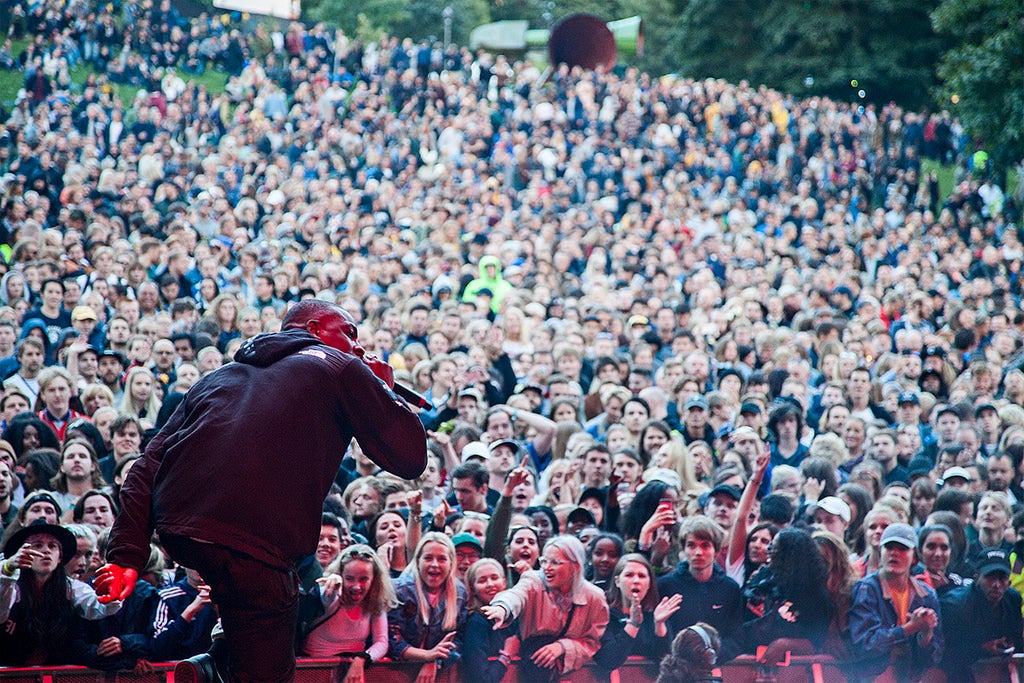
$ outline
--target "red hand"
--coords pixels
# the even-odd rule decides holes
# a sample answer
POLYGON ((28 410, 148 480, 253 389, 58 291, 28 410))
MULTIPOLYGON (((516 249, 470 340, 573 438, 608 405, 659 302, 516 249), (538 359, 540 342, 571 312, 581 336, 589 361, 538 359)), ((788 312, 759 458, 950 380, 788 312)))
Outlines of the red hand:
POLYGON ((394 388, 394 371, 392 367, 374 355, 367 355, 363 357, 364 362, 368 365, 372 372, 390 388, 394 388))
POLYGON ((123 601, 129 597, 134 590, 139 573, 133 568, 124 568, 114 564, 106 564, 98 570, 94 584, 98 599, 102 603, 107 603, 115 601, 123 601))

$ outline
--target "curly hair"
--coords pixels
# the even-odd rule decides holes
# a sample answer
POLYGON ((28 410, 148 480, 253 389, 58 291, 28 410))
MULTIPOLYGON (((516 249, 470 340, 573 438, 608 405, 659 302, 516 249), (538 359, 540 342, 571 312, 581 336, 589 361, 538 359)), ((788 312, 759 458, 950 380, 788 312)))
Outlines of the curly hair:
POLYGON ((622 517, 620 525, 622 536, 625 540, 637 539, 644 525, 656 511, 659 501, 670 487, 667 483, 655 481, 647 484, 638 491, 622 517))
POLYGON ((817 545, 808 532, 791 527, 780 530, 772 542, 771 567, 778 593, 780 597, 793 603, 800 612, 812 612, 821 610, 823 606, 831 607, 832 600, 826 588, 828 579, 828 567, 817 545))
POLYGON ((46 423, 33 413, 20 413, 10 421, 0 437, 11 444, 19 460, 25 454, 24 447, 24 431, 30 426, 36 430, 39 440, 38 448, 48 448, 60 451, 61 445, 60 441, 55 431, 46 423))

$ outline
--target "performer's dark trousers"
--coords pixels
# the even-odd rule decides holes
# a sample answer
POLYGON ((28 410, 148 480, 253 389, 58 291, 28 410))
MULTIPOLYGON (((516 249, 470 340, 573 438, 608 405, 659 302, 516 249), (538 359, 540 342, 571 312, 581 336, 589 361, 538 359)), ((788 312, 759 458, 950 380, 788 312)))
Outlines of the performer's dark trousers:
POLYGON ((295 669, 294 642, 298 600, 298 581, 296 572, 270 566, 243 553, 178 535, 160 534, 161 540, 171 557, 180 564, 198 571, 204 583, 210 587, 211 600, 217 606, 225 636, 227 672, 223 670, 224 660, 218 655, 218 665, 232 683, 280 683, 293 680, 295 669))

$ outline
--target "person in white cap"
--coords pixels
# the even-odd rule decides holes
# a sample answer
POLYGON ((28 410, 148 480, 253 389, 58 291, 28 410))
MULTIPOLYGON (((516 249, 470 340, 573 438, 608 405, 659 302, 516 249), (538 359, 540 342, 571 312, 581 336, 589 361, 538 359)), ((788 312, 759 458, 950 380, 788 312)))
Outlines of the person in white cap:
POLYGON ((845 533, 849 525, 851 517, 851 511, 849 505, 843 500, 835 496, 830 496, 823 499, 816 504, 811 506, 810 510, 815 522, 815 525, 834 534, 841 539, 845 537, 845 533))
POLYGON ((941 482, 944 488, 968 488, 971 478, 970 473, 963 467, 955 466, 947 469, 944 473, 941 482))

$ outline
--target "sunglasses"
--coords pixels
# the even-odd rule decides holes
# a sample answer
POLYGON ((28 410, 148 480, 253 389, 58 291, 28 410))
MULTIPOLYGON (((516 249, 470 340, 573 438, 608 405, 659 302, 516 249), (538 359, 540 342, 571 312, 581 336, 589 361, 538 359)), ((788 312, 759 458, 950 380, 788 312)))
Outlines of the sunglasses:
POLYGON ((375 554, 373 550, 365 546, 351 546, 342 552, 342 558, 344 562, 351 559, 365 559, 369 560, 375 557, 375 554))
POLYGON ((489 522, 492 517, 488 514, 471 511, 464 511, 462 514, 463 518, 472 519, 489 522))

